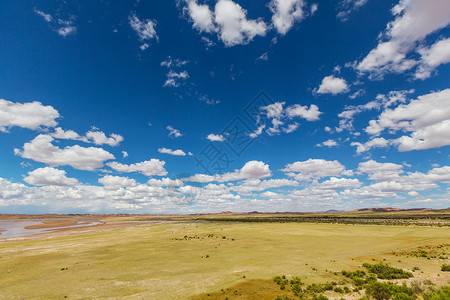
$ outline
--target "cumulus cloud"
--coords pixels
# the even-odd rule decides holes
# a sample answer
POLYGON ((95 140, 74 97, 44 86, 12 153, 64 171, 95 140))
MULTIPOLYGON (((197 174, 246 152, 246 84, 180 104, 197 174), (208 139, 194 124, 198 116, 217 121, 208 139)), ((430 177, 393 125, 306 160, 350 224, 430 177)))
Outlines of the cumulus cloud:
POLYGON ((247 162, 241 169, 235 171, 213 176, 204 174, 196 174, 188 178, 182 180, 193 182, 204 182, 202 183, 218 181, 219 182, 223 182, 234 181, 251 178, 265 178, 271 176, 271 172, 268 164, 261 161, 253 161, 255 160, 247 162))
POLYGON ((186 154, 183 150, 179 149, 175 150, 164 148, 159 148, 158 151, 160 153, 162 153, 177 156, 186 156, 186 154))
POLYGON ((137 185, 136 181, 127 177, 114 176, 110 175, 107 175, 97 180, 99 181, 98 182, 106 187, 111 188, 129 187, 133 187, 137 185))
POLYGON ((48 134, 52 137, 58 139, 77 140, 82 141, 88 143, 92 143, 96 145, 103 145, 105 144, 111 146, 116 146, 123 141, 123 137, 120 135, 112 133, 108 138, 104 132, 93 129, 87 132, 84 136, 80 136, 79 134, 72 130, 65 130, 57 126, 54 131, 55 132, 48 134))
POLYGON ((112 134, 108 137, 101 131, 88 131, 85 136, 87 140, 97 145, 101 145, 106 144, 110 146, 117 146, 122 140, 123 142, 123 137, 120 135, 116 134, 112 134))
POLYGON ((300 181, 309 181, 315 179, 319 179, 324 177, 337 176, 345 173, 345 167, 340 163, 337 160, 329 161, 322 159, 307 159, 309 160, 295 162, 291 164, 287 164, 281 171, 285 172, 288 176, 292 177, 300 181))
POLYGON ((92 147, 85 148, 78 145, 68 146, 62 149, 52 144, 53 139, 50 135, 39 135, 30 142, 24 144, 23 150, 17 149, 14 150, 15 154, 25 158, 44 163, 53 166, 58 166, 69 165, 76 169, 93 171, 103 166, 104 161, 110 160, 115 158, 112 154, 100 148, 92 147))
POLYGON ((318 89, 314 91, 319 94, 329 94, 336 95, 342 93, 346 93, 350 90, 345 80, 341 78, 337 78, 333 76, 335 75, 331 75, 324 78, 323 78, 322 82, 318 89))
POLYGON ((266 132, 271 136, 282 132, 289 133, 294 131, 298 128, 300 124, 292 120, 298 117, 310 121, 314 121, 318 120, 321 113, 316 105, 311 104, 310 107, 297 104, 284 108, 285 102, 277 102, 264 106, 260 107, 260 113, 258 116, 258 126, 257 130, 250 134, 250 137, 254 138, 260 135, 267 126, 266 132), (261 124, 267 120, 270 121, 269 125, 261 124))
POLYGON ((396 164, 392 163, 380 163, 373 160, 369 160, 365 162, 359 163, 358 168, 358 172, 365 173, 369 174, 369 179, 376 181, 391 181, 399 179, 400 175, 404 172, 403 169, 403 165, 396 164))
POLYGON ((284 35, 291 29, 295 22, 299 22, 303 20, 306 15, 304 11, 306 4, 303 0, 273 0, 269 3, 269 7, 273 14, 272 18, 272 22, 274 26, 280 34, 284 35))
POLYGON ((26 128, 32 130, 41 130, 53 127, 57 125, 56 119, 60 116, 57 110, 50 106, 45 106, 40 102, 36 101, 32 102, 22 103, 13 102, 2 99, 0 99, 0 131, 7 132, 9 128, 16 126, 17 127, 26 128))
POLYGON ((186 10, 190 18, 193 23, 193 27, 200 32, 207 32, 205 33, 217 32, 218 37, 225 45, 227 47, 246 44, 253 40, 257 36, 264 36, 268 28, 264 21, 260 19, 254 20, 249 20, 247 17, 247 11, 238 4, 230 0, 218 0, 215 6, 213 13, 207 5, 200 5, 194 0, 188 0, 186 10))
POLYGON ((363 73, 369 73, 372 78, 381 78, 384 74, 392 72, 399 73, 409 70, 416 66, 418 62, 406 56, 417 47, 417 43, 423 40, 429 35, 447 26, 450 22, 450 2, 446 0, 435 0, 432 4, 428 1, 422 0, 401 0, 392 10, 395 19, 388 24, 383 36, 376 47, 360 62, 356 64, 356 69, 363 73))
POLYGON ((305 119, 308 121, 315 121, 319 120, 319 117, 322 113, 316 105, 312 104, 311 104, 309 108, 306 106, 302 106, 298 104, 296 104, 286 108, 286 113, 288 117, 292 118, 296 117, 300 117, 305 119))
POLYGON ((438 41, 429 47, 424 47, 417 49, 421 56, 420 65, 416 70, 415 77, 423 80, 430 77, 432 73, 439 65, 449 63, 450 61, 450 38, 449 38, 438 41))
POLYGON ((384 138, 380 137, 382 138, 374 138, 364 143, 357 142, 353 142, 352 141, 351 146, 356 146, 357 148, 356 152, 359 154, 370 150, 373 148, 384 148, 389 146, 390 142, 384 138))
POLYGON ((342 112, 337 116, 341 119, 339 123, 339 127, 335 128, 337 132, 341 132, 344 130, 353 130, 353 122, 356 115, 366 111, 384 109, 400 103, 405 103, 407 99, 407 95, 416 92, 413 89, 409 90, 392 91, 385 95, 383 94, 377 94, 376 99, 367 103, 355 106, 355 105, 346 106, 343 112, 342 112))
POLYGON ((211 141, 215 141, 222 142, 225 140, 223 136, 223 135, 210 134, 205 138, 211 141))
POLYGON ((37 186, 71 186, 79 184, 78 180, 74 178, 70 178, 66 177, 66 171, 48 167, 40 168, 33 171, 27 173, 29 174, 24 179, 24 181, 30 184, 37 186))
POLYGON ((215 10, 215 21, 218 26, 220 39, 224 42, 225 46, 234 46, 240 44, 246 44, 251 41, 252 41, 255 36, 265 36, 267 29, 267 25, 261 20, 251 20, 247 19, 247 11, 238 4, 230 0, 220 0, 216 3, 215 10))
POLYGON ((401 131, 412 132, 411 136, 402 136, 395 141, 398 145, 399 151, 420 150, 441 147, 450 144, 450 108, 448 104, 450 100, 450 88, 439 92, 434 92, 420 96, 415 100, 411 101, 407 104, 398 105, 395 109, 387 109, 382 112, 377 120, 371 120, 365 131, 372 135, 378 135, 388 128, 392 132, 401 131))
MULTIPOLYGON (((256 36, 265 36, 267 32, 273 28, 280 34, 284 35, 293 27, 295 23, 300 22, 309 15, 313 15, 318 9, 318 4, 312 4, 308 10, 305 0, 271 0, 268 6, 272 14, 272 24, 267 24, 260 18, 250 20, 247 16, 247 11, 234 1, 230 0, 218 0, 213 10, 206 4, 198 4, 197 0, 185 0, 186 5, 183 9, 184 13, 189 16, 194 28, 201 33, 210 34, 215 33, 222 42, 228 47, 247 44, 253 40, 256 36)), ((206 37, 201 37, 211 46, 211 40, 206 37)), ((260 58, 265 60, 267 56, 263 56, 260 58)))
POLYGON ((167 172, 164 167, 165 162, 158 159, 152 159, 150 160, 128 165, 116 162, 112 162, 106 163, 109 167, 119 172, 138 172, 144 175, 149 176, 163 176, 167 174, 167 172))
POLYGON ((328 140, 323 142, 316 145, 316 146, 321 147, 329 147, 329 148, 337 146, 339 144, 334 140, 330 139, 328 140))
POLYGON ((206 32, 208 33, 216 31, 216 27, 213 21, 213 16, 214 18, 213 12, 209 9, 208 5, 204 4, 203 5, 199 4, 194 0, 188 1, 187 9, 190 17, 193 23, 193 27, 200 32, 206 32))
POLYGON ((167 126, 166 128, 169 132, 169 137, 172 137, 177 138, 182 136, 183 135, 180 131, 176 129, 171 126, 167 126))

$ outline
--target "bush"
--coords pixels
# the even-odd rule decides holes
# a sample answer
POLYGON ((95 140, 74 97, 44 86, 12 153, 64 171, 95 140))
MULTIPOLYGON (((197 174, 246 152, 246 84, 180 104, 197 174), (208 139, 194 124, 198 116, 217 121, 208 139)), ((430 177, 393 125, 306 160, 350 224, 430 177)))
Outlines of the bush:
POLYGON ((413 290, 405 285, 400 286, 390 282, 385 283, 377 282, 373 282, 367 286, 366 290, 366 294, 371 296, 377 300, 386 300, 390 299, 399 300, 414 300, 415 298, 413 290))
POLYGON ((441 267, 441 271, 450 271, 450 265, 448 264, 443 264, 441 267))
POLYGON ((377 274, 377 277, 381 279, 405 279, 413 277, 412 273, 403 270, 398 268, 391 267, 382 263, 375 264, 373 265, 366 263, 362 264, 368 271, 372 273, 377 274))
POLYGON ((428 292, 423 293, 422 295, 424 300, 446 300, 450 299, 450 286, 447 286, 437 290, 433 288, 428 292))
POLYGON ((318 295, 314 294, 313 296, 313 300, 328 300, 328 297, 324 296, 326 295, 320 294, 318 295))

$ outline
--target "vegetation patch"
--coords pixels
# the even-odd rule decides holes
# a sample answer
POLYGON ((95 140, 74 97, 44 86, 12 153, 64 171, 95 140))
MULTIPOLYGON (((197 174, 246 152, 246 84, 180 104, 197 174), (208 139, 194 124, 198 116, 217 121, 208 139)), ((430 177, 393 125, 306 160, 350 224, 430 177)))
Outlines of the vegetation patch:
POLYGON ((413 273, 397 268, 391 267, 382 263, 374 264, 364 263, 363 266, 371 273, 372 273, 376 274, 379 279, 407 279, 413 277, 413 273))

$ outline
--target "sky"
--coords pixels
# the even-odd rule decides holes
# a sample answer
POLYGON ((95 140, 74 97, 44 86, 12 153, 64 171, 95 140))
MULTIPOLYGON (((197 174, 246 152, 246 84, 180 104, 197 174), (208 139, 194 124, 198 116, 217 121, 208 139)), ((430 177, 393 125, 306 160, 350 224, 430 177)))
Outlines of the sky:
POLYGON ((450 208, 450 2, 446 0, 342 0, 338 1, 288 0, 242 1, 235 0, 115 1, 33 1, 26 0, 0 2, 0 167, 0 213, 179 213, 320 211, 380 207, 417 208, 450 208))

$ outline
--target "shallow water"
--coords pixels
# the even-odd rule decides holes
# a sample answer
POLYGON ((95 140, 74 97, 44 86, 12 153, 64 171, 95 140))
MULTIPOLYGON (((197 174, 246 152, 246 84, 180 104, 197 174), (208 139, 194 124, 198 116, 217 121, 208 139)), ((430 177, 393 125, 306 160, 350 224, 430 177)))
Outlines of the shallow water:
POLYGON ((9 238, 29 235, 49 232, 53 231, 57 229, 65 228, 69 228, 95 225, 102 224, 102 222, 79 222, 80 224, 51 228, 30 229, 26 229, 25 227, 34 225, 43 224, 43 221, 28 221, 6 220, 0 220, 0 230, 6 230, 1 232, 0 233, 0 238, 9 238))

